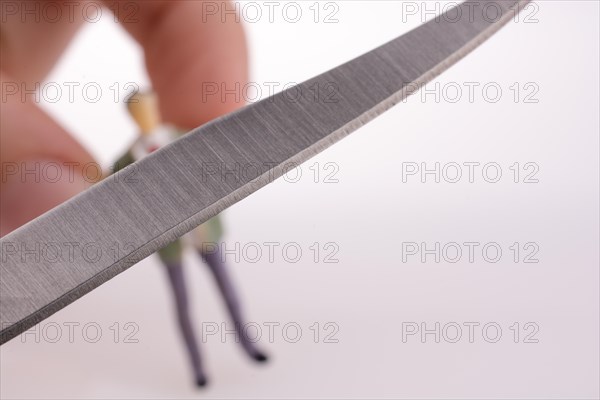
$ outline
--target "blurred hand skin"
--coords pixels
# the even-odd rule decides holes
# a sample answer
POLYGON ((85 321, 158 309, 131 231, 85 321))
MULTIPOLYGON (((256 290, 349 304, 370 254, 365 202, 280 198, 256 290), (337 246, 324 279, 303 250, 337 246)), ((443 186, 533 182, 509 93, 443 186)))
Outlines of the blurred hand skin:
MULTIPOLYGON (((7 84, 25 84, 27 89, 33 88, 45 78, 78 30, 85 24, 80 9, 85 1, 80 1, 77 10, 69 12, 64 1, 54 2, 63 8, 62 18, 57 21, 35 21, 35 16, 28 15, 23 23, 20 12, 14 15, 4 15, 0 30, 0 97, 0 161, 3 171, 0 187, 0 236, 4 235, 70 198, 85 188, 83 167, 95 162, 90 153, 36 104, 34 96, 28 95, 23 102, 20 94, 8 95, 7 84), (23 179, 20 172, 24 168, 30 170, 48 163, 66 166, 57 182, 37 182, 33 173, 23 179), (9 164, 18 165, 19 173, 7 174, 4 167, 9 164)), ((118 13, 121 25, 143 47, 146 67, 154 89, 159 97, 161 113, 164 121, 186 129, 191 129, 238 108, 241 104, 234 102, 222 102, 218 96, 202 99, 202 82, 222 83, 231 88, 238 82, 243 86, 248 80, 248 55, 243 27, 230 16, 223 22, 220 15, 203 16, 203 2, 198 0, 125 0, 120 4, 136 4, 136 12, 118 13)), ((109 8, 115 9, 116 0, 104 0, 103 14, 109 14, 109 8)), ((21 1, 19 7, 35 8, 36 1, 21 1)))

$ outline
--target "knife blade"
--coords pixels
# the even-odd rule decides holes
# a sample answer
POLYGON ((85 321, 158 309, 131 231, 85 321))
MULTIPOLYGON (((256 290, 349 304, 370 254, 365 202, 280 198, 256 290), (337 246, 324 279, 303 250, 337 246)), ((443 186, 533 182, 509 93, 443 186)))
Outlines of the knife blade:
POLYGON ((0 344, 5 343, 230 206, 279 177, 291 167, 302 163, 398 103, 458 61, 507 23, 527 4, 530 0, 482 0, 463 3, 409 32, 357 58, 294 87, 201 126, 180 139, 121 171, 0 239, 0 344), (487 13, 491 4, 494 8, 494 13, 487 13))

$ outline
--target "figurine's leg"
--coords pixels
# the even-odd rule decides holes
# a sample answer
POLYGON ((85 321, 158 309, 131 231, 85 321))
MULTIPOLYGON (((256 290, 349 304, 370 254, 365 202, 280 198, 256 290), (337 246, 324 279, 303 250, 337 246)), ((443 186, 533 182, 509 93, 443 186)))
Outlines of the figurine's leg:
POLYGON ((202 366, 201 358, 195 334, 189 313, 187 292, 186 288, 183 268, 181 260, 181 252, 180 243, 173 243, 160 251, 159 255, 166 267, 170 283, 173 291, 180 331, 184 339, 193 369, 195 381, 198 386, 204 386, 207 381, 202 366))
POLYGON ((199 249, 198 252, 211 271, 222 295, 225 301, 242 346, 248 355, 256 361, 263 362, 267 360, 266 355, 259 351, 245 333, 244 324, 240 306, 233 286, 226 269, 226 266, 221 257, 217 246, 213 246, 209 251, 203 251, 199 249))

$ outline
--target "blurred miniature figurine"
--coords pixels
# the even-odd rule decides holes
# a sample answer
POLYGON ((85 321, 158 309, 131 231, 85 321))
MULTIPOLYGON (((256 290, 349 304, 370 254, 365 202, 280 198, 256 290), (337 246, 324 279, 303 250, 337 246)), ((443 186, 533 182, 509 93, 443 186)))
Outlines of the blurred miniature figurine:
MULTIPOLYGON (((196 251, 211 271, 225 301, 240 342, 246 353, 253 359, 259 362, 267 361, 267 357, 257 349, 245 333, 241 312, 234 288, 228 276, 224 262, 221 257, 219 244, 222 234, 222 227, 217 215, 194 230, 191 234, 193 245, 196 251)), ((174 128, 161 124, 157 96, 151 92, 136 92, 127 99, 128 110, 140 129, 140 136, 134 143, 128 152, 121 157, 116 163, 113 170, 115 172, 140 159, 152 152, 174 140, 183 133, 178 131, 174 128)), ((198 386, 204 386, 207 381, 203 368, 197 340, 189 313, 187 296, 182 261, 184 243, 183 239, 178 239, 157 252, 166 269, 173 292, 180 329, 188 351, 193 369, 195 381, 198 386)))

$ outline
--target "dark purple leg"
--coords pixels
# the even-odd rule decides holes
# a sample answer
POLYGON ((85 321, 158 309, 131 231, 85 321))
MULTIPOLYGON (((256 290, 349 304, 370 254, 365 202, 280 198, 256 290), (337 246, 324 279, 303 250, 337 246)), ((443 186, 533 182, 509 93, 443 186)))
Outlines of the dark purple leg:
POLYGON ((226 269, 226 266, 221 257, 218 248, 207 252, 198 251, 198 252, 211 271, 222 295, 224 299, 242 346, 246 353, 253 359, 259 362, 263 362, 267 360, 266 355, 259 351, 245 333, 246 332, 243 328, 244 324, 240 306, 234 289, 226 269))
POLYGON ((207 381, 202 366, 200 354, 194 330, 189 315, 188 302, 183 270, 181 263, 166 264, 166 267, 173 292, 176 305, 179 326, 189 354, 195 377, 196 384, 203 387, 207 381))

